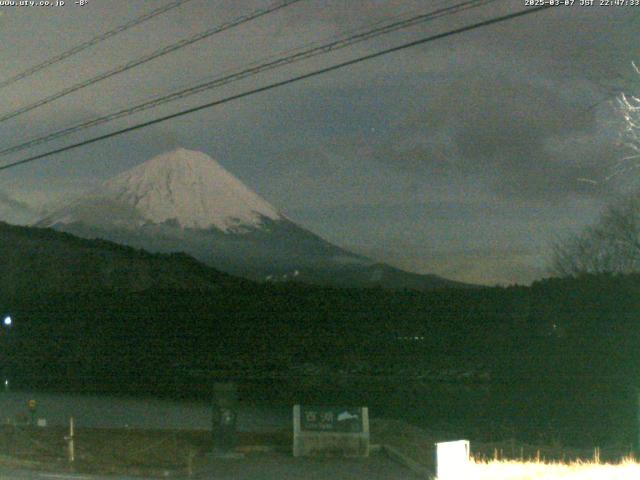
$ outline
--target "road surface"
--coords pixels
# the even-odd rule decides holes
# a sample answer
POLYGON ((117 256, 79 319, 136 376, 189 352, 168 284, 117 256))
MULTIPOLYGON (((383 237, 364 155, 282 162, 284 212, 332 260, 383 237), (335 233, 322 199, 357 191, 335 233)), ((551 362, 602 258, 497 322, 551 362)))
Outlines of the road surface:
POLYGON ((77 474, 53 473, 31 471, 29 470, 19 470, 0 468, 0 480, 147 480, 140 477, 132 477, 96 476, 77 474))
MULTIPOLYGON (((167 477, 179 480, 279 480, 294 479, 319 480, 425 480, 390 459, 385 455, 380 453, 364 459, 328 458, 311 459, 307 458, 297 458, 284 454, 268 454, 252 455, 242 459, 213 459, 208 466, 195 473, 192 477, 167 477)), ((78 474, 50 473, 25 470, 16 470, 0 468, 0 480, 147 480, 143 477, 109 476, 98 476, 78 474)))

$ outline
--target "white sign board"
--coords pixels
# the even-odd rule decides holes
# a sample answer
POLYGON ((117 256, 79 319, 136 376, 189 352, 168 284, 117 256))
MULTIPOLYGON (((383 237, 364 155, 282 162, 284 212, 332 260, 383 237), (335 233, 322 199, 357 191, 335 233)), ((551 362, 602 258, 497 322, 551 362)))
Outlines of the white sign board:
POLYGON ((335 454, 347 456, 369 456, 369 420, 367 407, 342 407, 308 406, 295 405, 293 409, 294 442, 293 451, 294 456, 305 456, 335 454))

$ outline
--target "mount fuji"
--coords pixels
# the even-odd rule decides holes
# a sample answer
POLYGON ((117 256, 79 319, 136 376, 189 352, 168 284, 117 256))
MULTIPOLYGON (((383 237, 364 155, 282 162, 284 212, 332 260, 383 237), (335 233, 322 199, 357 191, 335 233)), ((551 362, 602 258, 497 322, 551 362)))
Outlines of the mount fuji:
POLYGON ((431 288, 458 285, 454 282, 432 275, 421 275, 405 272, 345 250, 328 242, 291 221, 206 154, 181 148, 160 155, 103 183, 98 189, 38 221, 35 226, 52 228, 86 238, 99 238, 155 252, 184 252, 209 265, 229 273, 260 281, 280 281, 293 280, 308 283, 349 287, 378 286, 393 288, 431 288))

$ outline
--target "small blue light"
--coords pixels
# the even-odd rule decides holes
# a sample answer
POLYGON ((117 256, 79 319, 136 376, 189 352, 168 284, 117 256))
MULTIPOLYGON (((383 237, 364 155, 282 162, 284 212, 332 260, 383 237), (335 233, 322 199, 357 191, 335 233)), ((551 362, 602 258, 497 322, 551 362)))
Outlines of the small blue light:
POLYGON ((3 322, 5 326, 11 326, 12 324, 12 318, 10 316, 6 316, 3 322))

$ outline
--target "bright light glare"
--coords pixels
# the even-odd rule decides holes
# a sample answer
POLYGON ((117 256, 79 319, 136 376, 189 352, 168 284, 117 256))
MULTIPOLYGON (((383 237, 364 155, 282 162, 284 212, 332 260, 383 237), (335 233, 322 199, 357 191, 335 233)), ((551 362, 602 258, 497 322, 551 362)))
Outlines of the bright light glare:
POLYGON ((483 462, 479 460, 471 464, 471 468, 466 478, 470 480, 605 480, 628 480, 640 478, 640 464, 636 463, 631 460, 626 460, 618 465, 589 463, 588 462, 567 464, 534 462, 498 461, 483 462))
POLYGON ((436 444, 437 456, 437 476, 438 480, 458 480, 468 478, 470 450, 469 441, 465 440, 459 440, 461 441, 443 442, 436 444))
POLYGON ((7 326, 11 326, 12 324, 12 318, 9 316, 8 316, 4 318, 4 325, 7 326))

